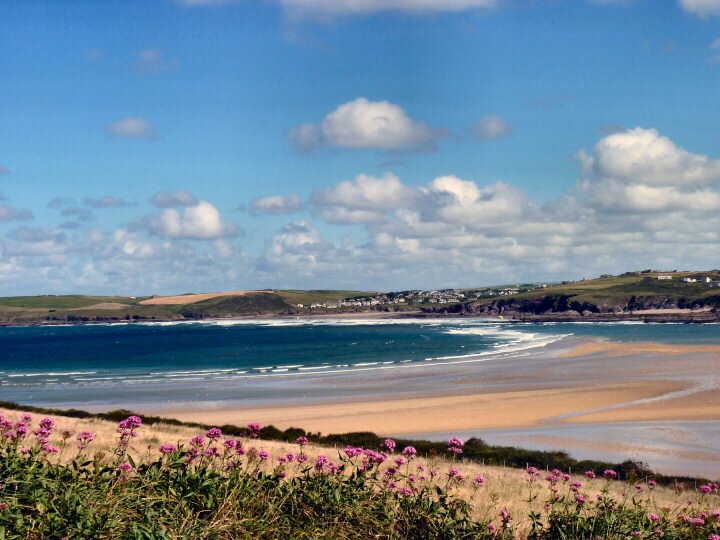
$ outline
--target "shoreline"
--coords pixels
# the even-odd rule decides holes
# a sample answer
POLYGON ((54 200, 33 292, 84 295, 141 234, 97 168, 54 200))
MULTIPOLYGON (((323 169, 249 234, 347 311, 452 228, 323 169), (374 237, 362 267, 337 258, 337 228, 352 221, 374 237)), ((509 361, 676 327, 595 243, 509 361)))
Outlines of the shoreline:
MULTIPOLYGON (((361 318, 403 319, 408 318, 426 319, 449 318, 497 321, 500 316, 490 313, 458 311, 446 309, 442 311, 412 310, 402 311, 359 311, 287 314, 265 314, 235 315, 227 317, 190 318, 178 317, 150 317, 138 316, 130 319, 108 316, 88 315, 81 319, 67 320, 32 320, 0 321, 0 327, 80 326, 98 324, 115 324, 120 325, 154 323, 204 323, 216 321, 226 321, 304 319, 346 319, 361 318)), ((577 312, 553 312, 540 315, 520 312, 503 313, 504 321, 516 323, 620 323, 625 322, 655 324, 720 324, 720 314, 709 310, 656 309, 633 312, 581 314, 577 312)))
POLYGON ((720 434, 712 449, 685 447, 696 433, 677 439, 675 432, 689 429, 691 423, 720 422, 720 345, 673 345, 645 342, 624 343, 576 340, 572 343, 556 342, 538 354, 461 366, 448 365, 434 371, 429 365, 412 377, 406 372, 393 374, 395 389, 414 382, 425 391, 421 394, 392 393, 393 386, 383 386, 383 376, 375 378, 345 376, 323 382, 338 388, 376 384, 379 391, 374 397, 331 399, 307 403, 271 403, 261 406, 221 403, 185 403, 170 407, 147 407, 146 412, 188 421, 237 424, 258 421, 283 429, 295 426, 324 434, 369 431, 382 435, 430 437, 457 433, 483 438, 483 431, 491 435, 491 442, 541 449, 561 449, 572 455, 603 457, 604 453, 627 451, 627 458, 635 456, 665 470, 701 470, 701 461, 712 462, 712 473, 720 475, 720 451, 716 450, 720 434), (601 434, 622 431, 656 434, 661 424, 664 431, 656 441, 649 434, 647 443, 630 444, 601 434), (708 377, 708 373, 717 373, 717 378, 708 377))

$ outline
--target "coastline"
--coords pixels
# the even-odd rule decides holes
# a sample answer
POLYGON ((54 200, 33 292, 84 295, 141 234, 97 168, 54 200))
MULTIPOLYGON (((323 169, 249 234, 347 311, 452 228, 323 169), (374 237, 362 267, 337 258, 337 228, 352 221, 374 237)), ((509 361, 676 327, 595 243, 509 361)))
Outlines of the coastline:
MULTIPOLYGON (((224 321, 307 319, 340 319, 369 318, 404 319, 409 318, 426 319, 449 318, 487 320, 499 320, 498 315, 488 312, 471 312, 454 309, 435 310, 379 311, 375 310, 338 312, 277 314, 257 313, 224 317, 200 317, 196 318, 174 317, 150 317, 140 316, 128 319, 123 317, 95 315, 81 316, 66 320, 31 319, 27 320, 0 320, 0 327, 25 327, 109 324, 181 323, 224 321)), ((520 312, 502 313, 504 320, 508 322, 524 323, 620 323, 624 322, 658 324, 720 324, 720 312, 706 310, 658 309, 634 312, 582 314, 574 311, 566 312, 552 312, 538 315, 520 312)))
POLYGON ((604 453, 620 452, 676 473, 685 468, 699 471, 705 461, 714 474, 720 475, 720 432, 712 449, 687 449, 674 433, 695 422, 720 422, 720 345, 670 345, 662 343, 619 343, 591 340, 554 343, 541 352, 522 357, 489 360, 478 364, 427 366, 417 370, 398 370, 387 376, 380 372, 374 375, 343 374, 315 382, 341 390, 362 388, 360 395, 351 390, 346 398, 309 399, 299 403, 268 402, 261 406, 208 402, 185 403, 167 407, 151 407, 145 412, 191 421, 239 424, 254 420, 284 428, 296 426, 326 434, 370 430, 382 435, 437 437, 460 433, 481 438, 486 431, 494 443, 506 443, 524 447, 565 450, 572 454, 601 458, 604 453), (621 428, 639 433, 654 430, 658 423, 669 433, 644 445, 630 445, 604 437, 602 433, 621 428))

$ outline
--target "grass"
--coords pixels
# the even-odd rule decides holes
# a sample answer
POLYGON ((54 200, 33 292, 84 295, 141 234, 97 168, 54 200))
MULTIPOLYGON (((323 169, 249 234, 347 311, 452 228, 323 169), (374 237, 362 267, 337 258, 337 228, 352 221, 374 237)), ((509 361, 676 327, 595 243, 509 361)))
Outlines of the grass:
POLYGON ((86 296, 75 295, 59 296, 24 296, 0 298, 0 323, 13 324, 34 323, 145 320, 172 320, 231 317, 242 316, 287 314, 295 312, 297 304, 307 305, 314 302, 336 301, 345 298, 365 295, 366 293, 355 291, 338 291, 312 290, 308 291, 288 290, 286 291, 260 291, 238 296, 224 296, 184 305, 140 305, 139 302, 145 298, 86 296), (125 308, 114 310, 104 310, 92 309, 92 306, 108 302, 126 304, 125 308))
POLYGON ((717 486, 707 483, 708 494, 697 490, 658 486, 637 477, 622 481, 607 479, 589 479, 582 475, 482 466, 446 450, 441 455, 413 458, 413 452, 399 444, 395 452, 377 448, 363 452, 352 446, 345 448, 264 440, 263 430, 243 428, 241 436, 179 425, 125 426, 118 435, 118 424, 104 420, 49 416, 52 430, 39 429, 39 416, 24 429, 21 411, 3 412, 6 421, 0 427, 0 538, 403 538, 578 538, 656 538, 656 528, 667 538, 706 539, 719 532, 717 486), (82 431, 92 431, 95 439, 83 451, 76 448, 76 435, 82 431), (159 444, 176 446, 161 454, 159 444), (119 437, 129 444, 119 446, 119 437))
POLYGON ((95 296, 67 295, 61 296, 47 295, 45 296, 30 296, 0 297, 0 305, 10 307, 32 309, 74 309, 87 307, 98 304, 110 302, 131 305, 139 301, 128 297, 108 296, 95 296))
POLYGON ((550 310, 554 312, 572 310, 578 311, 605 312, 621 307, 624 311, 651 309, 659 307, 692 308, 710 307, 715 308, 720 306, 720 289, 708 287, 705 283, 685 283, 680 280, 684 277, 694 277, 698 279, 707 276, 714 280, 720 280, 720 275, 717 271, 707 272, 671 273, 673 280, 657 280, 657 273, 627 274, 555 285, 510 296, 484 298, 473 303, 477 306, 497 303, 504 307, 526 313, 543 313, 550 310))

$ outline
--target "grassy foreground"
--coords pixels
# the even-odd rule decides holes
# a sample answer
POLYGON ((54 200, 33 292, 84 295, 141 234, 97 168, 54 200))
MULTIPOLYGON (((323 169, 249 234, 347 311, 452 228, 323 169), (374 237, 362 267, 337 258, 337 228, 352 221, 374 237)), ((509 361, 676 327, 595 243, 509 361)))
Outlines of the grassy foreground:
POLYGON ((442 455, 422 459, 414 446, 401 447, 384 440, 381 447, 365 448, 350 445, 338 450, 311 444, 303 434, 290 444, 261 439, 262 426, 250 423, 239 436, 228 436, 215 427, 202 432, 183 426, 157 425, 149 429, 134 415, 115 423, 94 419, 38 418, 19 412, 5 412, 0 422, 0 538, 494 538, 691 538, 719 540, 720 516, 716 484, 660 486, 650 479, 629 478, 621 482, 617 470, 597 470, 575 477, 558 470, 541 472, 531 466, 525 471, 487 467, 463 461, 463 441, 449 440, 442 455))

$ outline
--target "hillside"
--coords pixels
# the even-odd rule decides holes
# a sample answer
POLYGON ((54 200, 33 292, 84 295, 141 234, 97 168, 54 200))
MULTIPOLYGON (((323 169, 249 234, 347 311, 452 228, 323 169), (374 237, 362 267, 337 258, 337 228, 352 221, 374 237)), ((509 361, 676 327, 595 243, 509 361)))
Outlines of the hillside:
POLYGON ((356 291, 294 290, 265 290, 261 291, 238 291, 217 293, 190 294, 167 297, 135 297, 59 295, 0 297, 0 324, 48 324, 93 322, 162 321, 191 320, 209 318, 286 315, 298 313, 297 304, 310 304, 314 302, 329 302, 368 294, 356 291))
POLYGON ((447 307, 426 309, 428 313, 459 313, 486 316, 502 316, 528 320, 624 320, 705 322, 720 320, 720 288, 714 284, 720 280, 720 272, 675 272, 661 273, 648 271, 549 285, 511 294, 489 296, 474 301, 455 304, 447 307), (668 275, 670 279, 657 279, 668 275), (706 278, 712 281, 707 284, 706 278), (682 280, 698 280, 688 282, 682 280))
POLYGON ((341 290, 259 290, 195 293, 158 297, 83 296, 77 295, 0 297, 0 324, 35 324, 140 321, 171 321, 260 316, 327 315, 350 313, 371 313, 412 314, 418 316, 464 316, 505 317, 528 321, 557 321, 580 320, 594 321, 639 320, 653 322, 712 322, 720 320, 720 271, 694 272, 668 272, 644 271, 556 284, 530 284, 470 289, 450 289, 430 291, 372 292, 341 290))

